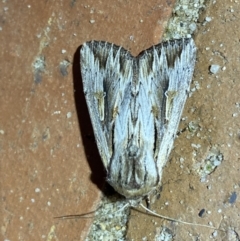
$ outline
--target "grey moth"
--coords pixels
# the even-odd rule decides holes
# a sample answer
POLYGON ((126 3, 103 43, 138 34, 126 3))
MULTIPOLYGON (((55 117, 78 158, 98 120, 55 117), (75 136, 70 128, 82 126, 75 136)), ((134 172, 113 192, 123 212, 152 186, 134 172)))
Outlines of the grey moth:
POLYGON ((92 41, 84 43, 80 51, 80 59, 83 87, 97 145, 102 161, 107 173, 107 182, 118 192, 130 200, 138 200, 151 194, 160 184, 164 167, 169 157, 177 131, 183 108, 189 91, 195 63, 196 49, 193 39, 182 38, 161 43, 144 51, 137 57, 133 57, 128 51, 123 48, 107 42, 97 41, 92 41))

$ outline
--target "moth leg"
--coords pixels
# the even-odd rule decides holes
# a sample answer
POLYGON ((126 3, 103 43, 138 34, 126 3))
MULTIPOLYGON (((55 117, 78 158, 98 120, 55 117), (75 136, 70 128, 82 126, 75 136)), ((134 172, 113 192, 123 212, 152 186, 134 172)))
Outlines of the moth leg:
POLYGON ((148 197, 147 195, 145 199, 146 201, 146 205, 148 209, 151 209, 151 202, 149 194, 148 197))

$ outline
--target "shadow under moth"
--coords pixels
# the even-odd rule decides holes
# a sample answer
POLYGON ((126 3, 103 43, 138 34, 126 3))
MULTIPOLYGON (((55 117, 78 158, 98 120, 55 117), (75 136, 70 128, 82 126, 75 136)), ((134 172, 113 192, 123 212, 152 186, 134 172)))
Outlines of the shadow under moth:
POLYGON ((187 98, 194 69, 196 54, 196 49, 193 39, 182 38, 161 43, 144 51, 137 57, 133 57, 128 51, 123 48, 107 42, 97 41, 92 41, 84 43, 80 51, 80 59, 83 87, 97 145, 102 161, 107 173, 107 182, 118 192, 134 203, 151 194, 161 182, 163 169, 167 161, 172 148, 185 102, 187 98))

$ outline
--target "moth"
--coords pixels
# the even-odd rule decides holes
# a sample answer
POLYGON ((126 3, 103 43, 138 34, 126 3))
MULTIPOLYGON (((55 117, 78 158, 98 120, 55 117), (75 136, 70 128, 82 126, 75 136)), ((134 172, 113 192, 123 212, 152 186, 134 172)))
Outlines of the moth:
POLYGON ((125 49, 110 43, 101 41, 92 41, 84 43, 80 51, 80 60, 83 88, 92 124, 97 145, 102 161, 107 173, 107 181, 116 191, 130 200, 138 200, 151 194, 160 184, 164 167, 169 157, 176 135, 182 112, 187 98, 194 69, 196 54, 196 49, 193 39, 182 38, 161 43, 142 52, 138 57, 134 57, 125 49))

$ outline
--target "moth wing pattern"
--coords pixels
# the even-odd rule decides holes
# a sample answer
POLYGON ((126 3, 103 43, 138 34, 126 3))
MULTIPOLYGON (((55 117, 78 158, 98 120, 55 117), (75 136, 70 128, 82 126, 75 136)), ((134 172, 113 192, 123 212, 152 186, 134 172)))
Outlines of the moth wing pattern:
POLYGON ((80 59, 83 87, 93 128, 98 149, 104 165, 107 170, 107 168, 113 152, 113 142, 112 129, 114 125, 114 119, 122 105, 123 99, 126 106, 130 101, 129 97, 130 93, 129 87, 131 83, 132 75, 132 60, 129 52, 113 44, 100 41, 92 41, 84 44, 81 49, 81 59, 80 59))
POLYGON ((94 41, 85 43, 81 49, 81 69, 84 91, 99 152, 108 174, 108 182, 120 193, 128 198, 136 199, 147 195, 154 190, 161 180, 162 171, 171 151, 192 78, 196 55, 195 45, 193 39, 179 39, 161 43, 146 50, 136 58, 123 48, 106 42, 94 41))
POLYGON ((155 140, 156 148, 154 153, 159 171, 161 172, 168 158, 172 148, 177 131, 184 105, 189 91, 195 64, 196 54, 196 48, 193 39, 182 38, 184 39, 167 41, 151 48, 143 52, 139 62, 140 78, 143 82, 144 88, 149 90, 149 99, 151 99, 151 108, 153 111, 155 118, 155 130, 156 128, 155 140))

